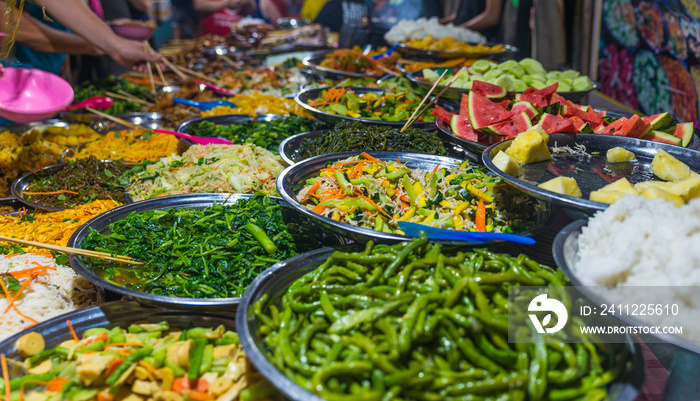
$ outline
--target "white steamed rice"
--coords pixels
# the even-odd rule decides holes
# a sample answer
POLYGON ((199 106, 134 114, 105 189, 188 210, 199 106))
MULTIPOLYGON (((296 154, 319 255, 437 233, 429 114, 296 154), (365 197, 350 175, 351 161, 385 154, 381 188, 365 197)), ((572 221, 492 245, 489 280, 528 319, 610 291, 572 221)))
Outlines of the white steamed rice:
POLYGON ((431 34, 435 40, 445 37, 452 37, 457 40, 462 42, 478 44, 482 44, 486 43, 486 38, 477 32, 465 28, 461 28, 451 24, 441 25, 436 16, 429 19, 421 18, 414 20, 402 20, 391 28, 384 36, 385 40, 391 44, 395 44, 413 39, 422 39, 431 34))

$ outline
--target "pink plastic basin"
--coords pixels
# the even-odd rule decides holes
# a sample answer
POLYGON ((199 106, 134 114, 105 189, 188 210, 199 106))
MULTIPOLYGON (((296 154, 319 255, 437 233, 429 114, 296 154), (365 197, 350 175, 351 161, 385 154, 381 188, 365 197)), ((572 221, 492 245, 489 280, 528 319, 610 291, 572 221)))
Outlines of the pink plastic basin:
POLYGON ((5 68, 3 76, 0 80, 0 116, 18 123, 26 123, 43 120, 51 117, 61 111, 73 101, 74 93, 70 84, 60 77, 56 75, 42 70, 22 68, 5 68))

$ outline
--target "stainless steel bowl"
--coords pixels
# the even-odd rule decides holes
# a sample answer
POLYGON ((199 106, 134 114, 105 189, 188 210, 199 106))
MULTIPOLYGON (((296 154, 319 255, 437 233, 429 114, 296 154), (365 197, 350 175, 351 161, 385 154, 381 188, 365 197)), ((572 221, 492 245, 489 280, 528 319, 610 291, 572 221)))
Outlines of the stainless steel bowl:
MULTIPOLYGON (((205 121, 209 121, 218 125, 230 125, 242 123, 254 120, 252 116, 247 114, 230 114, 226 115, 220 115, 197 118, 183 122, 176 129, 177 132, 191 134, 190 131, 193 125, 198 124, 205 121)), ((282 118, 286 118, 288 116, 275 114, 258 114, 256 120, 257 121, 269 121, 282 118)))
MULTIPOLYGON (((319 119, 333 124, 345 121, 356 121, 376 125, 386 125, 402 127, 407 121, 390 121, 374 120, 362 118, 354 118, 326 112, 308 105, 308 102, 319 97, 322 91, 329 89, 329 87, 307 89, 300 92, 295 96, 295 101, 315 117, 319 119)), ((382 94, 389 90, 382 88, 345 88, 352 89, 358 96, 369 93, 382 94)), ((412 125, 426 129, 435 127, 435 122, 417 122, 412 125)), ((438 104, 445 105, 444 101, 438 100, 438 104)))
MULTIPOLYGON (((321 398, 307 391, 290 379, 270 362, 264 354, 268 351, 259 331, 261 323, 255 315, 253 307, 263 296, 267 297, 265 305, 274 304, 279 306, 283 295, 294 282, 323 263, 335 250, 348 251, 357 250, 351 245, 346 247, 326 248, 316 250, 279 263, 268 269, 256 278, 245 293, 238 307, 236 321, 239 337, 249 359, 266 379, 289 399, 293 401, 323 401, 321 398)), ((631 352, 630 369, 609 386, 610 399, 618 401, 630 401, 635 400, 644 383, 645 375, 645 363, 643 354, 640 344, 627 343, 631 352)))
POLYGON ((659 148, 664 150, 686 164, 694 171, 700 171, 700 152, 686 148, 647 140, 609 135, 587 134, 550 134, 549 147, 583 145, 589 154, 597 153, 590 158, 580 158, 568 155, 553 155, 553 160, 521 166, 521 177, 514 177, 506 174, 495 166, 492 161, 498 152, 509 147, 513 139, 507 140, 491 146, 482 152, 483 162, 490 171, 533 197, 561 207, 574 218, 583 218, 597 211, 605 209, 610 205, 589 200, 590 192, 607 185, 608 181, 624 177, 633 183, 651 180, 654 176, 650 169, 651 162, 659 148), (579 198, 564 195, 539 188, 538 185, 558 176, 563 175, 575 178, 583 196, 579 198), (606 151, 615 147, 621 147, 636 154, 636 161, 606 165, 606 151))
MULTIPOLYGON (((116 115, 116 117, 144 128, 145 129, 151 129, 162 128, 166 122, 163 119, 161 113, 128 113, 124 114, 116 115)), ((99 118, 92 121, 89 125, 96 131, 105 134, 111 131, 129 130, 131 128, 103 118, 99 118)))
MULTIPOLYGON (((56 208, 42 205, 42 204, 27 200, 24 197, 24 192, 31 183, 31 181, 40 176, 55 174, 69 165, 67 162, 59 164, 48 166, 36 171, 25 174, 14 181, 10 188, 12 195, 19 201, 31 208, 52 211, 60 211, 66 208, 56 208)), ((105 160, 104 163, 118 163, 120 162, 105 160)), ((120 163, 132 165, 135 163, 125 162, 120 163)))
MULTIPOLYGON (((343 152, 314 157, 298 163, 284 170, 277 178, 277 189, 283 199, 299 212, 307 217, 321 228, 359 242, 366 242, 370 240, 379 243, 392 243, 410 240, 411 237, 395 234, 390 234, 337 221, 320 215, 301 205, 296 199, 298 189, 308 178, 316 176, 321 169, 325 168, 327 162, 334 162, 358 155, 358 152, 343 152)), ((439 165, 443 167, 454 165, 464 160, 441 156, 396 152, 371 152, 372 156, 385 161, 394 161, 398 159, 412 169, 418 168, 430 171, 439 165)), ((538 201, 535 205, 535 225, 531 230, 519 234, 532 236, 547 228, 552 223, 553 215, 551 209, 545 202, 538 201)), ((436 242, 447 244, 465 246, 463 241, 436 240, 436 242)))
POLYGON ((332 69, 321 66, 321 62, 326 58, 326 56, 332 53, 328 51, 319 51, 303 59, 302 63, 320 75, 321 75, 330 79, 334 79, 341 80, 347 78, 380 78, 385 74, 376 74, 378 75, 358 73, 332 69))
POLYGON ((299 147, 304 140, 309 139, 317 138, 329 131, 314 131, 296 134, 283 140, 278 147, 278 153, 283 160, 290 166, 295 164, 300 160, 299 151, 299 147))
MULTIPOLYGON (((599 85, 594 82, 591 89, 584 91, 556 92, 562 97, 575 103, 586 103, 588 95, 591 92, 599 89, 599 85)), ((406 77, 412 82, 420 87, 429 90, 433 85, 433 83, 426 82, 423 78, 423 70, 418 70, 407 74, 406 77)), ((452 86, 447 89, 443 95, 444 97, 454 99, 461 99, 463 94, 468 94, 470 90, 452 86)), ((518 94, 523 92, 516 92, 512 91, 507 93, 507 98, 513 99, 518 94)), ((436 90, 441 90, 446 86, 442 85, 438 85, 436 90)))
MULTIPOLYGON (((69 240, 68 246, 82 248, 82 244, 86 237, 93 229, 101 233, 108 232, 110 223, 121 220, 131 213, 174 208, 191 208, 200 209, 210 207, 214 201, 220 204, 234 204, 237 200, 249 198, 253 195, 231 194, 188 194, 157 198, 125 205, 111 210, 92 219, 78 229, 69 240)), ((95 285, 127 297, 132 298, 143 304, 164 306, 176 309, 201 310, 219 310, 237 305, 241 297, 203 299, 195 298, 174 297, 147 293, 125 288, 102 278, 93 271, 91 259, 70 254, 69 260, 74 269, 95 285)), ((344 241, 338 237, 314 230, 306 217, 300 215, 279 198, 273 198, 283 206, 283 215, 290 232, 299 248, 299 252, 314 249, 325 244, 338 244, 344 241)))
MULTIPOLYGON (((510 57, 519 50, 514 46, 506 44, 500 44, 504 50, 499 52, 489 51, 477 51, 463 52, 457 51, 431 50, 412 47, 402 43, 396 50, 406 56, 423 59, 438 59, 471 58, 505 59, 510 57)), ((490 46, 500 45, 498 43, 488 42, 483 45, 490 46)))
MULTIPOLYGON (((155 308, 145 307, 134 302, 117 301, 96 306, 89 307, 65 314, 40 323, 8 338, 0 343, 0 353, 4 354, 10 359, 19 361, 20 358, 16 344, 20 337, 30 332, 40 333, 45 339, 47 348, 52 348, 67 340, 73 339, 71 333, 65 321, 70 320, 75 332, 80 336, 86 329, 101 327, 107 328, 120 327, 125 328, 134 323, 139 322, 158 323, 166 320, 171 327, 184 329, 189 328, 193 325, 204 327, 217 327, 222 325, 231 330, 235 330, 235 308, 229 308, 213 312, 207 311, 188 312, 162 308, 155 308)), ((11 372, 10 377, 14 377, 11 372)))
POLYGON ((55 118, 41 121, 24 124, 16 124, 16 123, 4 125, 0 125, 0 132, 8 131, 15 134, 21 134, 31 130, 37 129, 43 132, 46 128, 55 126, 64 127, 68 128, 69 123, 60 119, 56 119, 55 118))

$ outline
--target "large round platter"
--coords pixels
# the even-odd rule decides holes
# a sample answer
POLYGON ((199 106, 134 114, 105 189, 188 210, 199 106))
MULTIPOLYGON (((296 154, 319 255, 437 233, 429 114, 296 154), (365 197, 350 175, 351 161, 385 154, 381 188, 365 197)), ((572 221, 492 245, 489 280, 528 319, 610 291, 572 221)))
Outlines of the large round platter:
MULTIPOLYGON (((121 220, 131 213, 174 208, 186 208, 201 209, 210 207, 214 202, 226 205, 233 204, 240 199, 246 199, 252 196, 239 194, 186 194, 152 199, 129 204, 113 209, 90 220, 76 231, 69 240, 68 246, 80 248, 86 237, 93 229, 101 233, 108 232, 110 223, 121 220)), ((90 259, 70 254, 69 261, 75 270, 95 285, 127 297, 132 298, 143 304, 164 306, 176 309, 208 310, 232 307, 239 303, 241 297, 201 299, 197 298, 173 297, 162 295, 156 295, 126 288, 104 279, 93 271, 90 259)), ((300 215, 279 198, 273 198, 283 206, 283 213, 284 219, 301 252, 328 244, 337 244, 341 242, 338 237, 322 233, 317 230, 313 230, 307 218, 300 215)))
MULTIPOLYGON (((589 93, 599 88, 598 84, 594 82, 591 89, 583 91, 555 92, 566 99, 576 103, 581 103, 585 102, 589 93)), ((423 70, 416 71, 407 73, 406 77, 412 82, 420 87, 429 90, 433 87, 433 83, 427 82, 423 79, 423 70)), ((470 90, 452 86, 447 89, 443 95, 444 97, 454 99, 461 99, 463 94, 468 94, 470 90)), ((523 92, 514 92, 512 91, 507 94, 507 98, 515 98, 515 95, 523 92)), ((444 89, 445 85, 438 85, 435 91, 444 89)), ((451 73, 445 79, 452 77, 451 73)), ((449 68, 449 70, 454 70, 453 68, 449 68)))
MULTIPOLYGON (((317 175, 321 169, 325 168, 328 162, 332 163, 359 154, 355 152, 344 152, 318 156, 300 162, 284 170, 277 178, 277 188, 282 198, 299 212, 311 219, 313 223, 326 230, 359 242, 366 242, 370 240, 379 243, 392 243, 410 240, 411 237, 395 234, 390 234, 337 221, 320 215, 308 209, 299 203, 296 199, 298 188, 309 178, 317 175)), ((443 167, 452 166, 464 160, 442 156, 395 152, 370 152, 370 154, 380 160, 389 161, 394 161, 400 158, 401 162, 411 169, 419 168, 425 170, 431 171, 438 165, 443 167)), ((535 226, 528 231, 520 234, 532 236, 547 228, 551 223, 553 215, 550 207, 544 202, 535 202, 535 226)), ((465 245, 464 241, 437 240, 433 242, 456 245, 465 245)))
MULTIPOLYGON (((206 121, 208 121, 218 125, 230 125, 253 121, 253 117, 248 114, 230 114, 226 115, 220 115, 197 118, 181 123, 177 128, 177 132, 190 134, 190 131, 193 125, 206 121)), ((274 114, 258 114, 255 120, 258 121, 270 121, 288 117, 284 115, 274 114)))
POLYGON ((328 131, 312 131, 310 132, 300 133, 289 137, 282 141, 278 147, 278 153, 283 160, 289 165, 293 165, 297 163, 299 158, 299 147, 304 140, 318 138, 328 131))
MULTIPOLYGON (((24 199, 24 192, 31 183, 31 181, 40 176, 51 175, 55 174, 70 164, 67 163, 58 164, 44 167, 39 170, 25 174, 14 181, 10 188, 12 195, 27 206, 33 208, 51 211, 58 211, 66 209, 64 208, 56 208, 47 206, 28 200, 24 199)), ((114 161, 102 161, 106 163, 118 163, 114 161)), ((122 162, 125 164, 133 164, 135 163, 122 162)))
MULTIPOLYGON (((128 113, 124 114, 116 115, 116 117, 136 125, 143 127, 143 129, 155 129, 163 127, 164 122, 160 113, 128 113)), ((91 121, 90 125, 96 132, 105 133, 113 131, 129 130, 133 128, 102 118, 91 121)))
POLYGON ((378 74, 378 75, 358 73, 332 69, 321 66, 321 62, 326 58, 326 55, 332 52, 321 51, 315 53, 310 56, 306 57, 302 60, 302 64, 310 68, 318 74, 327 78, 341 80, 347 78, 380 78, 385 74, 378 74))
MULTIPOLYGON (((397 49, 398 51, 407 56, 424 59, 443 59, 466 58, 493 58, 495 57, 502 58, 511 56, 518 51, 518 48, 507 44, 499 44, 503 47, 503 51, 477 51, 463 52, 457 51, 431 50, 412 47, 402 43, 397 49)), ((499 45, 498 43, 486 43, 485 46, 494 46, 499 45)))
MULTIPOLYGON (((291 258, 273 266, 258 276, 249 287, 239 304, 236 319, 239 337, 249 359, 267 380, 288 398, 293 401, 323 401, 321 398, 307 391, 290 379, 273 365, 265 355, 267 350, 259 331, 261 324, 254 312, 254 305, 264 296, 268 297, 264 304, 274 304, 280 306, 281 298, 291 284, 304 275, 315 269, 325 261, 337 248, 324 248, 291 258)), ((645 365, 642 350, 639 344, 627 343, 631 353, 630 370, 609 386, 610 399, 618 401, 633 401, 641 389, 645 378, 645 365)), ((352 246, 339 249, 345 251, 351 251, 352 246)))
MULTIPOLYGON (((363 118, 356 118, 325 112, 307 104, 309 101, 315 99, 320 95, 322 91, 329 89, 329 87, 307 89, 300 92, 295 96, 295 101, 302 107, 312 114, 316 118, 334 124, 345 121, 356 121, 376 125, 386 125, 402 127, 407 121, 390 121, 374 120, 363 118)), ((381 88, 345 88, 351 89, 358 95, 363 95, 369 93, 382 94, 389 90, 381 88)), ((434 122, 422 122, 418 121, 412 125, 424 128, 436 126, 434 122)), ((437 103, 449 110, 455 110, 451 103, 439 99, 437 103)), ((429 115, 427 110, 425 114, 429 115)))
MULTIPOLYGON (((587 225, 587 220, 583 220, 574 221, 562 229, 555 238, 553 244, 553 255, 555 262, 558 267, 567 277, 574 286, 585 296, 595 302, 601 304, 607 302, 584 285, 579 278, 573 271, 573 267, 578 261, 579 246, 578 245, 578 239, 582 232, 583 227, 587 225)), ((655 333, 654 336, 666 342, 691 351, 700 355, 700 345, 689 341, 677 336, 663 333, 655 333)), ((648 326, 649 323, 638 320, 627 314, 615 315, 624 322, 633 326, 648 326)))
POLYGON ((72 339, 71 332, 66 322, 70 319, 72 327, 79 336, 87 329, 100 327, 107 328, 120 327, 125 328, 134 323, 139 322, 158 323, 164 321, 168 322, 171 328, 189 328, 193 325, 203 327, 216 327, 222 325, 231 330, 235 330, 235 308, 223 309, 215 312, 203 311, 191 312, 160 308, 148 308, 133 302, 118 301, 90 307, 65 314, 40 323, 8 338, 0 344, 0 353, 5 354, 8 359, 19 360, 20 358, 16 344, 18 339, 25 334, 32 332, 40 333, 45 339, 47 349, 53 348, 64 341, 72 339))
POLYGON ((587 134, 551 134, 548 147, 584 146, 591 158, 574 156, 568 154, 554 155, 552 160, 521 166, 521 178, 511 176, 496 167, 492 161, 499 151, 507 149, 513 140, 507 140, 491 146, 483 151, 482 157, 484 164, 493 173, 534 197, 574 212, 576 217, 588 215, 607 208, 608 204, 588 200, 590 192, 598 189, 617 179, 625 177, 632 183, 651 180, 654 176, 650 169, 650 165, 658 149, 663 149, 686 164, 694 171, 700 171, 700 152, 691 149, 640 139, 607 135, 587 134), (561 175, 575 178, 583 194, 581 198, 564 195, 539 188, 537 185, 561 175), (615 147, 621 147, 634 153, 637 159, 626 163, 606 164, 606 151, 615 147))

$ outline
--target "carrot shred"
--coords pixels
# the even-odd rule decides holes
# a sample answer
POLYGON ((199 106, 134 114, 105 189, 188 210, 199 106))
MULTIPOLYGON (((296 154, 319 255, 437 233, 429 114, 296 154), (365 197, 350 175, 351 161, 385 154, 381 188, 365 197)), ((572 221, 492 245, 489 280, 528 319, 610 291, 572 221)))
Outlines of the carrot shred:
POLYGON ((2 373, 5 389, 5 399, 6 401, 10 401, 11 397, 11 393, 9 376, 8 371, 7 362, 5 354, 0 354, 0 362, 2 369, 2 373))
POLYGON ((187 397, 196 401, 209 401, 214 399, 215 398, 211 395, 207 393, 199 391, 190 391, 187 395, 187 397))
POLYGON ((315 206, 312 210, 314 212, 320 214, 327 209, 327 205, 326 207, 323 203, 319 203, 319 204, 315 206))
POLYGON ((39 322, 34 319, 28 316, 21 313, 14 303, 6 286, 3 280, 0 279, 0 286, 2 289, 5 295, 8 299, 8 301, 17 314, 22 317, 30 321, 34 324, 36 324, 39 322))
POLYGON ((393 217, 380 207, 373 201, 371 199, 364 195, 362 195, 360 196, 369 202, 378 209, 378 211, 382 214, 386 216, 390 219, 393 217))
POLYGON ((24 194, 29 195, 50 195, 55 194, 68 193, 78 195, 80 194, 77 192, 66 190, 58 190, 60 191, 42 192, 24 192, 24 194))
POLYGON ((23 291, 33 280, 34 279, 30 277, 29 279, 25 280, 21 287, 17 292, 11 302, 6 308, 3 312, 3 314, 5 314, 10 310, 12 306, 19 297, 20 295, 23 291))
POLYGON ((361 156, 370 161, 374 162, 379 161, 378 159, 365 152, 363 152, 362 151, 361 156))
POLYGON ((72 337, 76 342, 79 342, 80 340, 78 336, 76 334, 70 320, 67 320, 66 322, 72 337))
POLYGON ((114 358, 110 363, 104 374, 104 377, 108 377, 124 362, 125 358, 114 358))
POLYGON ((482 232, 486 232, 486 212, 485 205, 483 199, 480 199, 476 210, 475 223, 477 231, 482 232))
POLYGON ((316 191, 318 190, 322 183, 322 181, 323 180, 319 179, 311 186, 307 192, 307 196, 315 194, 316 191))
POLYGON ((57 377, 47 382, 47 390, 45 391, 52 392, 59 392, 61 391, 64 384, 67 383, 70 379, 58 377, 57 377))
POLYGON ((440 164, 439 162, 432 171, 432 174, 435 174, 438 170, 440 168, 440 164))
POLYGON ((97 401, 112 401, 114 400, 114 396, 108 391, 102 391, 97 394, 97 401))
POLYGON ((160 373, 158 373, 156 369, 153 366, 142 360, 137 363, 150 371, 155 377, 160 377, 160 373))

